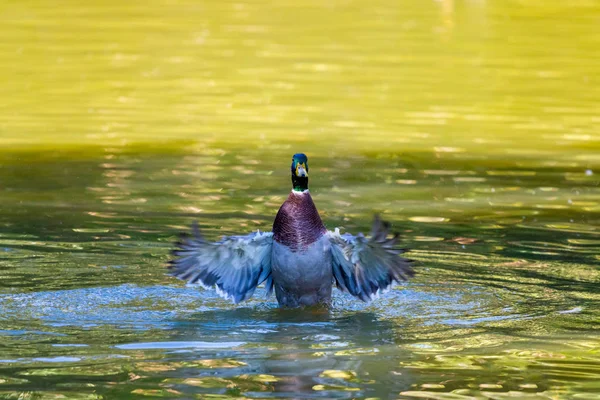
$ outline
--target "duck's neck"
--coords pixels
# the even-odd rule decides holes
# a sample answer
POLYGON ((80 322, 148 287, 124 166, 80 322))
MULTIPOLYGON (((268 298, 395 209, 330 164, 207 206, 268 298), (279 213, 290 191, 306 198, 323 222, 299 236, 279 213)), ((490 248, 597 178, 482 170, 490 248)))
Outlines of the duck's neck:
POLYGON ((292 174, 292 183, 293 191, 299 192, 303 192, 307 190, 308 190, 308 177, 299 177, 292 174))

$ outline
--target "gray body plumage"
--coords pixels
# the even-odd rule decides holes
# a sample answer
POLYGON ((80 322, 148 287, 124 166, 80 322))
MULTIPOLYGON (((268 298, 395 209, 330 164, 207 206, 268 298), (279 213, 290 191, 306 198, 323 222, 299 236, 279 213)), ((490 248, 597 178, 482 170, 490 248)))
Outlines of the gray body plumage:
POLYGON ((276 297, 280 305, 287 307, 309 306, 317 304, 329 304, 331 297, 333 278, 331 264, 331 245, 328 237, 324 235, 319 239, 300 251, 293 251, 287 246, 274 241, 272 249, 271 262, 271 269, 276 297))

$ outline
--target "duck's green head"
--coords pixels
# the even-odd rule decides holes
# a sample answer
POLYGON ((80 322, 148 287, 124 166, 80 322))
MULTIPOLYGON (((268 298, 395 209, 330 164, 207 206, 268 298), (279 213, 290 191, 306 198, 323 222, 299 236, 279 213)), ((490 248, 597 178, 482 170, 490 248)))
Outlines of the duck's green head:
POLYGON ((293 190, 301 192, 308 189, 308 172, 309 170, 307 156, 302 153, 296 153, 292 158, 291 170, 292 178, 293 190))

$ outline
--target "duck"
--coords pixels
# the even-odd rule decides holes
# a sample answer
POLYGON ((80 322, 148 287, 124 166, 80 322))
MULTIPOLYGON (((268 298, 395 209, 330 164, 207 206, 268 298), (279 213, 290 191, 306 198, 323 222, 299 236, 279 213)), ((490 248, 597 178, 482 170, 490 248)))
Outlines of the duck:
POLYGON ((333 285, 365 302, 370 302, 390 289, 394 283, 405 281, 414 275, 412 261, 401 256, 406 250, 397 248, 398 234, 389 235, 390 224, 375 215, 370 236, 340 233, 339 227, 329 231, 324 225, 308 188, 308 158, 303 152, 292 156, 291 171, 292 190, 276 214, 271 232, 256 232, 246 235, 228 236, 217 242, 207 241, 201 233, 198 224, 194 223, 191 234, 184 234, 176 244, 169 266, 170 275, 193 284, 198 284, 207 289, 214 288, 220 296, 237 304, 251 298, 258 286, 264 284, 267 298, 274 290, 280 307, 291 308, 331 305, 333 285))

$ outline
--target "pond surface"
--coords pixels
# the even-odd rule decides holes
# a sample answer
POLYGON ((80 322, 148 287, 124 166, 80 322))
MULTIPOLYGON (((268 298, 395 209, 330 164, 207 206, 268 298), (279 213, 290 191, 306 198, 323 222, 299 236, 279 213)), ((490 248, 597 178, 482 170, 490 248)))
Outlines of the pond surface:
POLYGON ((180 1, 49 3, 34 0, 1 4, 0 81, 0 298, 0 399, 214 398, 426 398, 437 399, 508 398, 600 398, 600 122, 599 47, 600 5, 592 1, 403 1, 190 2, 180 1), (416 263, 417 276, 369 305, 336 291, 331 312, 279 310, 274 297, 265 300, 262 288, 247 302, 236 307, 213 292, 187 286, 164 273, 174 239, 196 219, 209 238, 270 229, 275 213, 290 191, 289 166, 292 154, 301 151, 310 157, 312 195, 326 225, 355 233, 368 232, 374 212, 391 222, 416 263))

